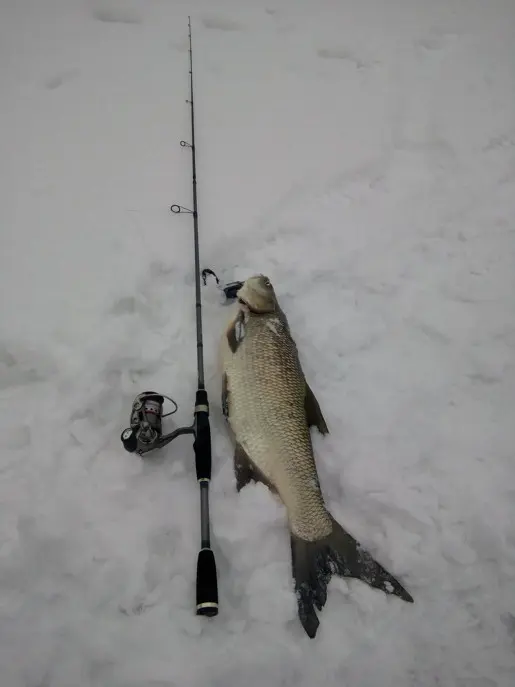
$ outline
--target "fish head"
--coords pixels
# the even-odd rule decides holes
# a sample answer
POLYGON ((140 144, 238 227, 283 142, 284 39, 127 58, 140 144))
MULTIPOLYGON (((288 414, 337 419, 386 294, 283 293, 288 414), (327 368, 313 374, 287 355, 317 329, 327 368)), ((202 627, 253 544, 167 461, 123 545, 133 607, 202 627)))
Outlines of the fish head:
POLYGON ((268 277, 262 274, 252 276, 245 280, 242 286, 237 293, 237 297, 240 305, 245 306, 251 312, 257 314, 265 314, 273 312, 278 308, 277 298, 271 282, 268 277))

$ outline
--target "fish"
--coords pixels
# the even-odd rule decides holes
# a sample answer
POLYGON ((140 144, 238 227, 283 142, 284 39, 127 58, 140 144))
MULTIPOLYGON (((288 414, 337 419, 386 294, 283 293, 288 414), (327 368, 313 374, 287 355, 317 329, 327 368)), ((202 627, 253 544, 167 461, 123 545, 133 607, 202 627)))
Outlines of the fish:
POLYGON ((296 343, 292 336, 287 318, 279 304, 273 285, 267 275, 257 274, 245 280, 236 295, 237 303, 222 334, 219 349, 222 410, 234 448, 233 465, 237 492, 252 482, 265 484, 284 505, 290 532, 292 587, 297 602, 298 618, 308 637, 315 638, 320 623, 315 608, 321 612, 327 601, 327 588, 332 575, 358 579, 377 589, 411 603, 415 600, 401 583, 380 564, 331 514, 325 505, 315 460, 311 432, 314 427, 324 436, 330 433, 318 401, 303 372, 296 343))

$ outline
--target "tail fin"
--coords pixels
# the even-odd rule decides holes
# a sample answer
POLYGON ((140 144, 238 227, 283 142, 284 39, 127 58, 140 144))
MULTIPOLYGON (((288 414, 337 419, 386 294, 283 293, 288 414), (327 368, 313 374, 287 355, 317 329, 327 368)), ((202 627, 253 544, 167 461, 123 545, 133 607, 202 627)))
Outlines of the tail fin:
POLYGON ((413 598, 395 578, 387 571, 348 533, 347 533, 333 517, 333 530, 327 537, 316 541, 306 541, 292 535, 291 539, 292 557, 292 571, 295 582, 295 590, 297 598, 299 618, 309 638, 315 637, 319 624, 314 605, 320 611, 324 607, 327 597, 327 586, 333 574, 360 579, 373 587, 397 596, 408 602, 413 602, 413 598))

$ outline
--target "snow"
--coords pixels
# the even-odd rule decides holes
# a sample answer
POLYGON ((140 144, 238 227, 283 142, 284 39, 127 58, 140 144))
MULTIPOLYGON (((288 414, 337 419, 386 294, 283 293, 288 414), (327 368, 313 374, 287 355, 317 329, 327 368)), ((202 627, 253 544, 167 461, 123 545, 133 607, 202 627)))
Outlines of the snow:
POLYGON ((424 0, 302 1, 30 0, 3 0, 0 7, 0 219, 2 248, 0 255, 0 670, 4 687, 218 687, 276 685, 303 687, 509 687, 515 681, 515 368, 515 106, 513 73, 515 6, 511 0, 424 0), (225 282, 261 271, 271 278, 297 342, 307 377, 329 424, 329 436, 313 435, 320 480, 330 510, 415 596, 412 606, 355 582, 333 578, 316 640, 307 638, 298 622, 291 585, 289 541, 283 508, 261 484, 235 492, 231 451, 220 407, 216 344, 229 316, 211 279, 203 289, 204 347, 213 444, 212 535, 219 576, 220 614, 212 620, 194 615, 196 558, 199 544, 199 501, 190 436, 143 460, 124 451, 120 441, 135 395, 150 387, 171 395, 180 406, 166 428, 190 423, 196 384, 194 283, 191 215, 171 215, 172 202, 191 207, 191 155, 178 141, 189 138, 187 14, 192 16, 202 266, 212 267, 225 282))

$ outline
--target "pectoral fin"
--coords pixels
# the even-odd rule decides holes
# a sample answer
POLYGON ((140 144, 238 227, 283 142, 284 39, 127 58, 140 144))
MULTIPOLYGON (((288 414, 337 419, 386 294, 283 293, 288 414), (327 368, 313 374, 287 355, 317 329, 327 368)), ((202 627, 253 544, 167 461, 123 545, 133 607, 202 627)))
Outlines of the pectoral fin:
POLYGON ((324 435, 328 434, 329 432, 327 425, 321 411, 320 406, 315 396, 308 383, 305 383, 306 389, 306 394, 304 403, 307 423, 309 427, 316 426, 320 433, 324 435))
POLYGON ((237 350, 245 335, 244 313, 241 310, 236 317, 227 331, 227 340, 232 353, 236 353, 237 350))

